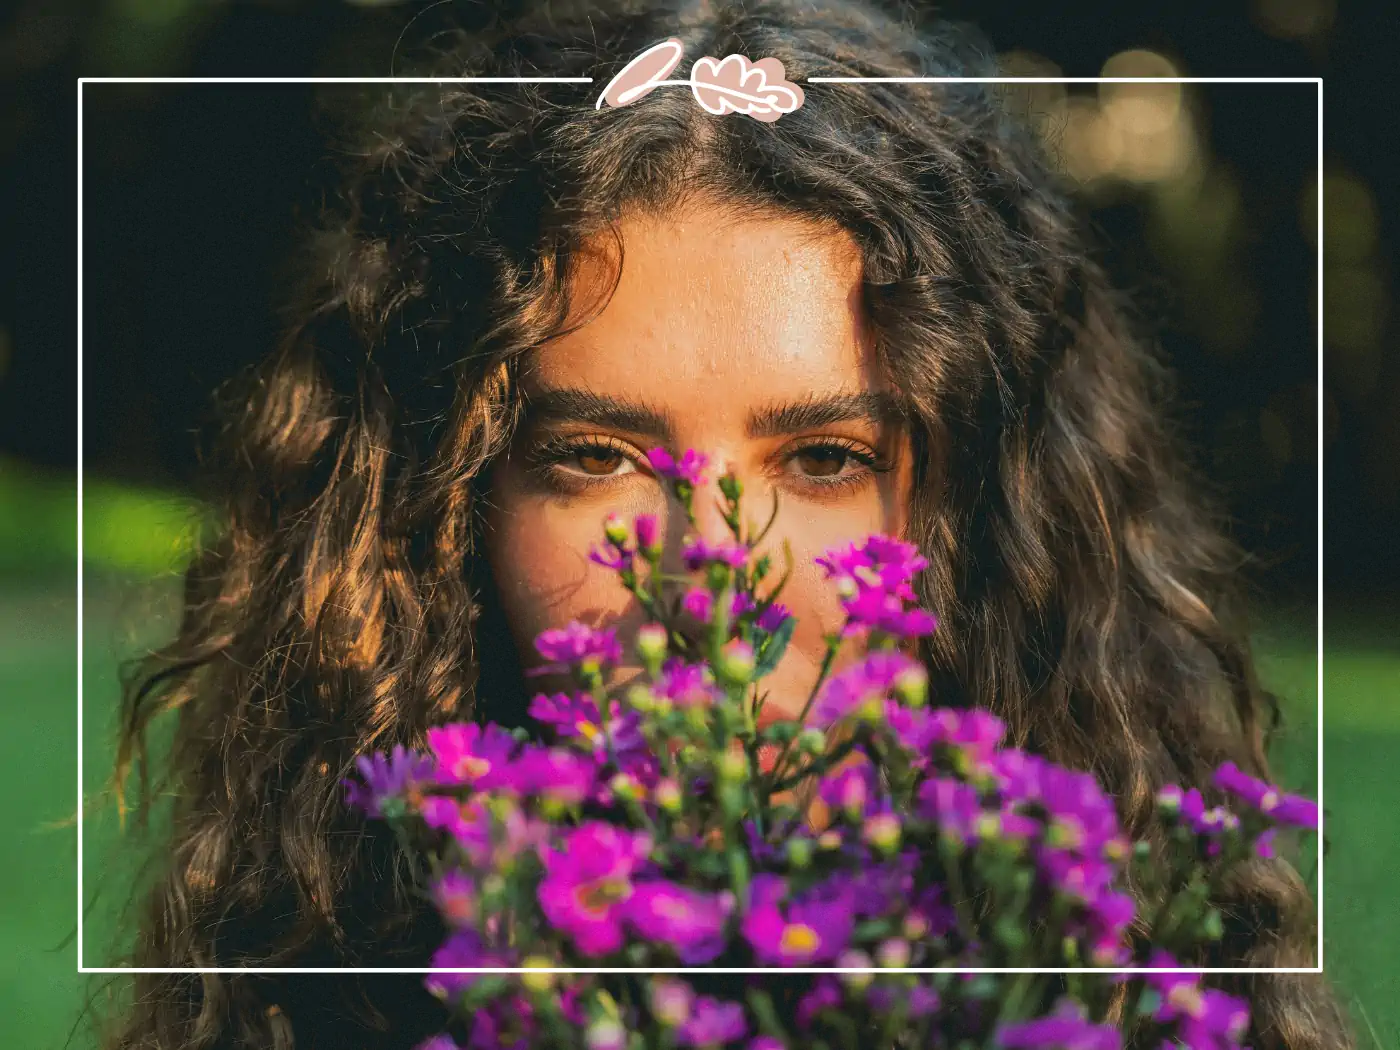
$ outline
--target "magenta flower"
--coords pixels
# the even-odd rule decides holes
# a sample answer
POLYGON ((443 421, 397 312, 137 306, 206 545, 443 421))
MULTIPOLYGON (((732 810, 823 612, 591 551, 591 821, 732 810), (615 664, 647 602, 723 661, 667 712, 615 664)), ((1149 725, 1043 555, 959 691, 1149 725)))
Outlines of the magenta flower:
POLYGON ((632 876, 651 848, 650 838, 644 833, 633 834, 598 821, 588 821, 565 836, 560 850, 545 848, 540 851, 546 874, 538 889, 538 898, 548 922, 571 937, 581 952, 591 956, 606 955, 619 949, 623 942, 623 906, 633 893, 632 876))
POLYGON ((622 657, 622 650, 614 628, 596 630, 578 621, 573 621, 565 627, 546 630, 535 639, 536 650, 549 664, 530 670, 531 675, 571 669, 577 665, 618 663, 622 657))
POLYGON ((450 796, 435 795, 425 798, 420 807, 420 814, 428 827, 445 831, 459 844, 475 867, 482 867, 489 863, 493 838, 493 818, 479 795, 462 802, 450 796))
POLYGON ((440 783, 451 785, 469 785, 484 791, 499 785, 509 776, 509 767, 520 744, 509 732, 494 724, 484 726, 474 723, 455 723, 427 730, 428 743, 437 761, 437 778, 440 783))
POLYGON ((842 548, 833 548, 814 561, 825 570, 828 579, 849 579, 862 588, 887 592, 897 598, 913 601, 916 596, 909 584, 914 575, 928 565, 927 559, 920 555, 915 545, 874 533, 860 544, 852 543, 842 548))
POLYGON ((538 796, 568 805, 579 805, 593 794, 597 786, 598 766, 597 761, 557 747, 549 748, 531 746, 526 748, 515 765, 509 786, 521 794, 538 796))
POLYGON ((677 461, 664 447, 655 447, 646 454, 653 471, 670 480, 684 482, 697 487, 703 483, 703 473, 709 464, 708 456, 693 449, 687 449, 677 461))
POLYGON ((699 587, 693 587, 688 589, 682 601, 682 607, 685 613, 700 623, 709 624, 713 608, 713 596, 707 588, 699 587))
POLYGON ((998 1044, 1008 1050, 1120 1050, 1123 1036, 1117 1028, 1095 1024, 1085 1019, 1081 1007, 1069 1000, 1063 1000, 1055 1012, 1049 1016, 1021 1023, 999 1026, 995 1037, 998 1044))
POLYGON ((692 572, 711 564, 720 564, 735 568, 743 567, 747 562, 750 550, 742 544, 725 542, 711 543, 701 536, 691 536, 686 538, 683 545, 683 560, 686 568, 692 572))
POLYGON ((643 552, 659 550, 661 544, 658 520, 655 515, 645 514, 634 517, 634 531, 638 548, 643 552))
POLYGON ((706 665, 686 663, 678 657, 672 657, 666 661, 652 689, 656 696, 669 700, 675 707, 710 706, 720 695, 706 665))
POLYGON ((1244 773, 1232 762, 1226 762, 1215 772, 1215 783, 1278 823, 1316 830, 1318 823, 1318 809, 1316 803, 1303 797, 1286 793, 1273 785, 1244 773))
POLYGON ((808 965, 833 958, 845 948, 851 936, 856 903, 854 893, 848 881, 835 879, 814 888, 789 904, 785 914, 781 906, 787 891, 785 880, 774 875, 758 875, 751 881, 749 906, 743 921, 743 932, 759 959, 761 965, 794 966, 808 965))
POLYGON ((461 871, 449 870, 430 885, 431 895, 440 913, 449 926, 466 927, 475 921, 477 912, 476 888, 470 879, 461 871))
POLYGON ((637 884, 624 906, 625 917, 643 938, 672 946, 685 966, 708 964, 723 951, 725 926, 732 908, 732 899, 700 893, 666 881, 637 884))
POLYGON ((736 1003, 720 1001, 708 996, 699 996, 695 1001, 689 1016, 675 1031, 675 1040, 678 1045, 702 1048, 718 1047, 743 1038, 749 1032, 742 1006, 736 1003))
POLYGON ((833 676, 825 682, 813 708, 813 717, 817 725, 828 725, 845 717, 869 710, 883 714, 885 699, 895 685, 900 674, 920 666, 917 661, 902 653, 890 650, 878 650, 867 655, 863 659, 833 676))
POLYGON ((844 811, 852 820, 858 820, 870 810, 876 799, 876 779, 873 765, 867 760, 841 769, 824 777, 819 787, 819 797, 832 809, 844 811))
POLYGON ((784 1043, 775 1037, 767 1035, 760 1035, 749 1041, 747 1050, 786 1050, 784 1043))
POLYGON ((434 767, 432 758, 396 745, 387 756, 380 752, 356 758, 356 764, 364 784, 349 779, 341 780, 347 804, 363 810, 368 816, 383 817, 382 803, 391 797, 402 796, 418 785, 431 781, 434 767))
POLYGON ((936 618, 926 610, 919 608, 906 608, 903 600, 888 592, 872 589, 860 589, 856 595, 842 603, 847 616, 847 623, 843 629, 843 636, 852 637, 873 629, 901 638, 921 637, 933 633, 937 625, 936 618))
POLYGON ((445 1033, 440 1033, 415 1046, 414 1050, 461 1050, 459 1044, 449 1035, 445 1033))

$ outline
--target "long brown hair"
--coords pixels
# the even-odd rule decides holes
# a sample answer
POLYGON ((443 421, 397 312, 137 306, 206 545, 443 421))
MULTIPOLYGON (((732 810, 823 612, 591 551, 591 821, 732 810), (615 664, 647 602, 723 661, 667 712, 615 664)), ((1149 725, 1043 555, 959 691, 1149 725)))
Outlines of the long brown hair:
MULTIPOLYGON (((149 767, 146 734, 167 713, 175 720, 173 743, 134 812, 149 816, 155 794, 174 797, 172 819, 151 850, 152 879, 131 962, 147 966, 423 965, 441 933, 393 842, 346 811, 339 782, 365 751, 421 742, 430 724, 475 716, 517 721, 524 689, 476 542, 484 469, 512 433, 519 361, 563 324, 570 255, 629 208, 663 213, 686 193, 704 193, 735 208, 772 210, 847 229, 865 254, 864 294, 884 364, 909 400, 918 469, 912 534, 931 561, 921 596, 942 622, 923 652, 939 703, 984 705, 1005 716, 1017 741, 1103 778, 1135 832, 1147 826, 1154 789, 1167 780, 1204 787, 1224 759, 1263 775, 1269 700, 1256 678, 1237 593, 1243 559, 1208 508, 1161 410, 1171 386, 1087 240, 1085 220, 1025 134, 981 84, 813 85, 802 108, 774 123, 708 116, 683 91, 658 91, 629 108, 594 110, 596 86, 657 39, 679 36, 688 55, 775 55, 795 81, 815 75, 975 75, 991 72, 991 51, 967 28, 941 23, 918 28, 862 2, 550 4, 548 13, 478 33, 440 36, 424 74, 593 76, 597 85, 481 84, 396 90, 347 141, 344 194, 309 238, 284 342, 225 395, 205 481, 222 524, 189 569, 178 635, 128 673, 117 780, 149 767)), ((417 977, 137 975, 108 1043, 114 1048, 409 1047, 442 1021, 417 977)), ((1211 963, 1305 967, 1315 960, 1311 902, 1299 877, 1284 861, 1257 861, 1242 872, 1226 905, 1227 934, 1211 963)), ((1252 976, 1253 1046, 1310 1050, 1348 1045, 1346 1024, 1320 977, 1252 976)))

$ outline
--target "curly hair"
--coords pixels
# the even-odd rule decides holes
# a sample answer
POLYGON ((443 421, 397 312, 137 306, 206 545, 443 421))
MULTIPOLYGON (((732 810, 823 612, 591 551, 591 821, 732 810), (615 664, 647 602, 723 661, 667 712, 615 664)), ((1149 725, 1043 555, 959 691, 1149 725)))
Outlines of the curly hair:
MULTIPOLYGON (((145 967, 422 965, 443 933, 391 837, 347 812, 340 785, 358 755, 398 743, 421 745, 429 725, 472 716, 519 722, 525 693, 478 544, 485 467, 507 444, 516 421, 521 359, 565 324, 570 258, 629 211, 664 214, 687 194, 848 230, 864 256, 863 292, 882 363, 908 400, 917 470, 910 536, 930 559, 920 597, 942 620, 922 652, 941 702, 989 707, 1005 718, 1017 743, 1102 777, 1136 834, 1148 827, 1156 787, 1169 780, 1210 790, 1210 772, 1227 758, 1262 776, 1272 700, 1255 678, 1238 582, 1244 562, 1194 480, 1163 407, 1172 389, 1125 297, 1111 286, 1081 212, 992 90, 978 83, 811 85, 805 106, 774 123, 710 117, 683 91, 658 91, 628 108, 595 110, 596 84, 484 84, 397 88, 366 111, 344 151, 344 190, 309 237, 283 340, 271 356, 225 391, 204 481, 221 523, 187 571, 182 622, 173 641, 127 668, 116 784, 139 772, 138 823, 156 836, 132 964, 145 967), (171 715, 173 742, 157 761, 146 738, 171 715), (169 822, 152 820, 158 795, 173 799, 169 822)), ((425 76, 608 76, 664 36, 678 36, 688 54, 777 56, 791 76, 985 76, 995 56, 974 30, 950 22, 924 25, 860 2, 647 3, 560 5, 480 31, 439 34, 420 66, 425 76)), ((110 1048, 407 1048, 440 1027, 441 1010, 414 975, 134 974, 106 1040, 110 1048)), ((1239 874, 1224 905, 1227 931, 1209 965, 1312 966, 1315 934, 1307 889, 1286 862, 1257 860, 1239 874)), ((1320 975, 1232 977, 1253 1004, 1252 1046, 1304 1050, 1351 1045, 1348 1024, 1320 975)))

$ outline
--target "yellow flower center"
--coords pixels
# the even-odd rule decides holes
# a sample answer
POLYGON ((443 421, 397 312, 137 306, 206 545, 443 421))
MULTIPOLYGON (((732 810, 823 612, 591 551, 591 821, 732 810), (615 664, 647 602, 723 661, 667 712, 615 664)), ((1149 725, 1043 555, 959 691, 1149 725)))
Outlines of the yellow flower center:
POLYGON ((468 755, 460 758, 454 765, 454 775, 465 780, 473 780, 478 779, 490 771, 491 763, 480 756, 468 755))
POLYGON ((780 945, 785 954, 808 954, 815 951, 821 941, 815 930, 804 924, 797 923, 786 925, 781 937, 780 945))
POLYGON ((604 878, 581 884, 575 891, 576 899, 582 908, 592 913, 604 913, 613 905, 629 896, 631 888, 627 880, 619 878, 604 878))

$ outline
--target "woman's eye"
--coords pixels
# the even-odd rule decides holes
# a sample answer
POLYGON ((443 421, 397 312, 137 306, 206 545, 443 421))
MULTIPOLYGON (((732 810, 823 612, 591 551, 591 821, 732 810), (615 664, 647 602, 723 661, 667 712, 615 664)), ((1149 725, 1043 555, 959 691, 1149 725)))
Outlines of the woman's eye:
POLYGON ((829 477, 839 475, 851 454, 848 450, 828 447, 815 447, 799 452, 795 458, 803 473, 816 477, 829 477))
POLYGON ((625 460, 624 456, 614 450, 598 448, 589 448, 578 452, 574 457, 578 465, 582 468, 582 472, 594 476, 605 476, 614 473, 625 460))

